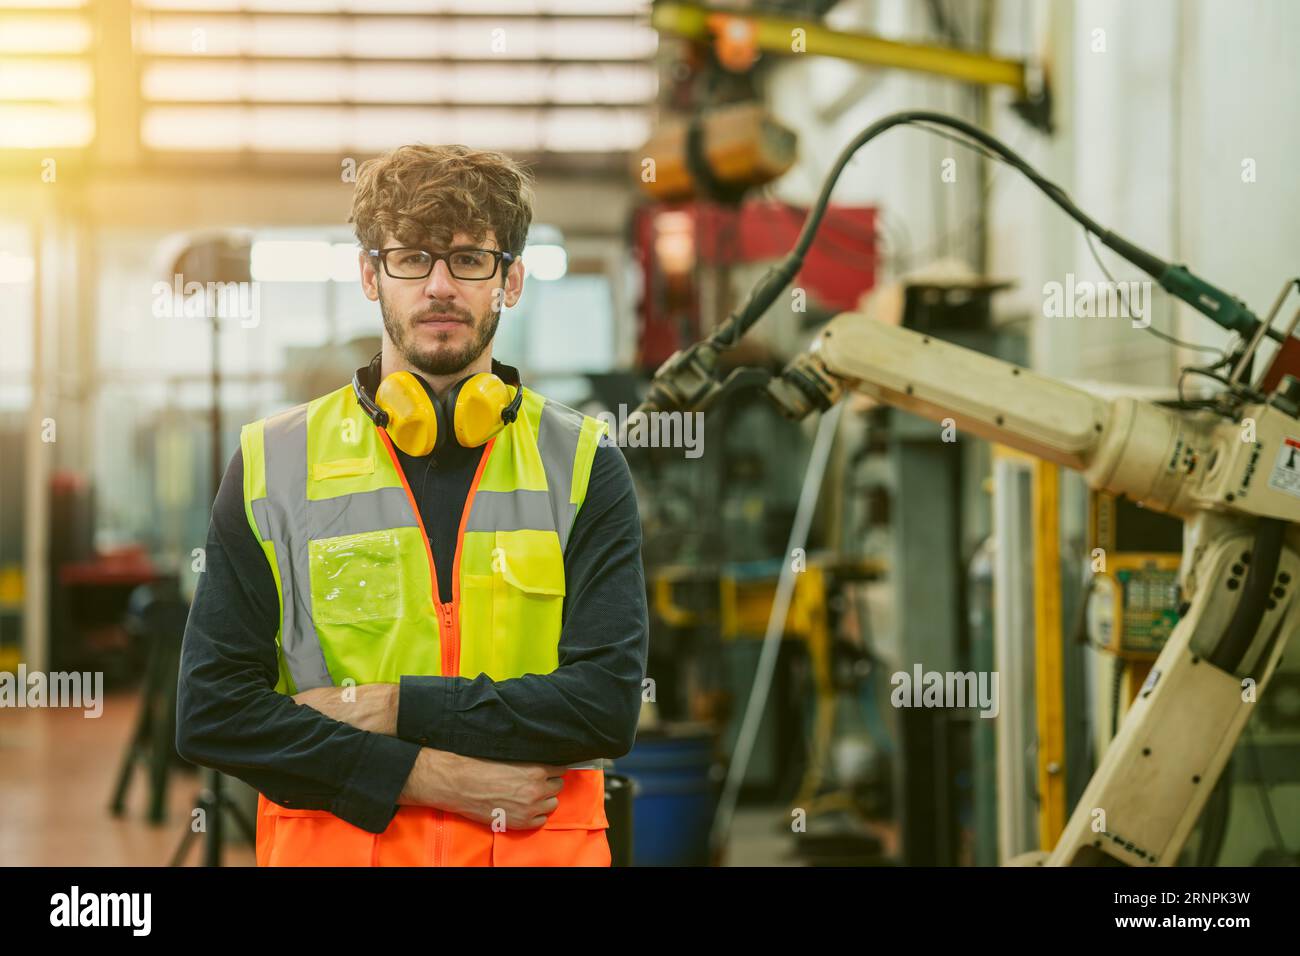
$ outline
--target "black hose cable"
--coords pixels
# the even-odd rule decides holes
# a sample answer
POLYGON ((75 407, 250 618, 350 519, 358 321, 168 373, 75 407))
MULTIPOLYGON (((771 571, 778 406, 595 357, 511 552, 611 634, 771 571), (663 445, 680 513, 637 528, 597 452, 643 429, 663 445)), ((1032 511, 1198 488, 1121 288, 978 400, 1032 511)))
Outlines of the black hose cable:
MULTIPOLYGON (((1148 323, 1143 329, 1168 343, 1188 349, 1211 353, 1219 356, 1221 365, 1228 357, 1222 349, 1186 342, 1178 339, 1157 329, 1148 323)), ((1084 230, 1085 240, 1093 259, 1112 286, 1116 288, 1127 312, 1131 315, 1131 310, 1121 284, 1115 280, 1098 253, 1092 240, 1092 234, 1084 230)))
MULTIPOLYGON (((1175 267, 1100 225, 1075 204, 1061 187, 1047 179, 1011 148, 977 126, 947 114, 924 110, 910 110, 887 115, 859 132, 840 153, 806 219, 793 249, 778 263, 770 268, 752 289, 744 304, 721 322, 709 336, 672 357, 650 383, 648 394, 636 413, 682 407, 682 402, 699 403, 709 389, 718 354, 735 346, 754 323, 758 321, 798 275, 828 207, 832 191, 857 150, 886 131, 901 125, 917 125, 933 133, 932 125, 956 130, 976 143, 995 158, 1019 171, 1066 213, 1109 248, 1223 326, 1249 335, 1260 322, 1238 301, 1192 275, 1180 266, 1175 267)), ((1282 342, 1282 334, 1270 329, 1267 334, 1282 342)))
POLYGON ((841 175, 857 150, 886 131, 901 125, 935 125, 957 130, 991 152, 998 159, 1016 169, 1042 191, 1069 216, 1095 235, 1107 246, 1152 276, 1159 277, 1168 267, 1167 263, 1106 229, 1080 209, 1063 189, 1043 176, 1016 152, 979 127, 943 113, 921 110, 893 113, 866 127, 842 150, 826 179, 818 197, 811 209, 793 249, 781 262, 771 268, 756 285, 743 306, 721 323, 707 341, 717 350, 730 349, 764 313, 797 275, 828 207, 831 194, 841 175))

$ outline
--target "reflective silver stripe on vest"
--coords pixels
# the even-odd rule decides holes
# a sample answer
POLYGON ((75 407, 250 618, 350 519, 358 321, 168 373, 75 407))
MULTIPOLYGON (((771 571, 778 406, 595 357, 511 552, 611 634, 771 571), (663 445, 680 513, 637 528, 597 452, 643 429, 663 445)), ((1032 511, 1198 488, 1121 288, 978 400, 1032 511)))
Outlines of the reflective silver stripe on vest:
POLYGON ((541 411, 537 443, 546 474, 551 508, 554 516, 554 526, 559 536, 562 551, 566 549, 578 507, 570 502, 573 485, 573 470, 584 418, 581 413, 546 400, 541 411))
POLYGON ((558 534, 562 551, 566 546, 578 508, 570 502, 575 462, 584 416, 574 410, 566 409, 547 400, 541 410, 537 442, 548 486, 546 491, 518 489, 508 492, 481 490, 475 493, 470 516, 466 523, 466 531, 551 530, 558 534))
POLYGON ((466 531, 555 530, 555 520, 549 492, 545 491, 519 489, 511 492, 503 492, 482 490, 476 491, 470 517, 466 524, 466 531))
MULTIPOLYGON (((373 530, 407 527, 418 527, 404 487, 389 487, 323 499, 306 501, 311 538, 315 539, 368 532, 373 530)), ((305 484, 301 494, 306 495, 305 484)))
MULTIPOLYGON (((306 511, 313 530, 313 539, 363 533, 378 529, 418 527, 410 508, 404 488, 383 488, 367 492, 362 492, 318 500, 306 500, 306 511)), ((264 537, 271 538, 266 525, 270 522, 268 499, 262 498, 252 501, 254 516, 264 537)), ((544 492, 534 492, 543 498, 542 505, 549 510, 544 492)))
POLYGON ((311 614, 310 571, 307 548, 312 526, 306 494, 307 458, 306 404, 266 419, 264 430, 264 448, 267 496, 253 503, 254 516, 264 536, 273 541, 281 585, 282 611, 281 645, 286 665, 298 691, 333 685, 311 614), (297 529, 299 534, 291 539, 289 529, 297 529))

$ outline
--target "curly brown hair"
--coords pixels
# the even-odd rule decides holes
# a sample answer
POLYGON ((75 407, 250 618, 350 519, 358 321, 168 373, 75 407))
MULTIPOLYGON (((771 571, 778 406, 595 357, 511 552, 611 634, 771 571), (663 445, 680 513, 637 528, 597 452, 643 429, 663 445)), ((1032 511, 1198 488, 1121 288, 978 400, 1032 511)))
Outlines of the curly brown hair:
POLYGON ((451 246, 455 233, 466 232, 477 242, 485 240, 488 229, 493 231, 500 249, 521 255, 533 214, 534 176, 522 166, 501 152, 472 149, 463 145, 406 145, 363 163, 359 168, 349 222, 355 223, 355 232, 364 249, 380 248, 386 233, 407 245, 429 244, 442 250, 451 246))

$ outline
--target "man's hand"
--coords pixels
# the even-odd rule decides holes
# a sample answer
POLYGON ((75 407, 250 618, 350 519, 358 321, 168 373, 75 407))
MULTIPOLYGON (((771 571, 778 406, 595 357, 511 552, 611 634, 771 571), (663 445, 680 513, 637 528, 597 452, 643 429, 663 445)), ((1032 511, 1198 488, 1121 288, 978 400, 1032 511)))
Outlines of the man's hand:
POLYGON ((366 685, 316 688, 299 693, 292 698, 298 703, 309 706, 327 716, 362 730, 396 736, 399 684, 377 683, 366 685))
POLYGON ((451 811, 479 823, 513 830, 539 828, 558 805, 558 795, 563 785, 564 767, 545 764, 490 761, 422 747, 398 803, 432 806, 451 811))
MULTIPOLYGON (((402 804, 430 806, 453 812, 479 823, 512 829, 534 829, 542 826, 557 806, 566 767, 546 764, 496 761, 467 757, 426 747, 421 749, 398 801, 402 804)), ((294 695, 294 701, 362 730, 395 736, 400 684, 378 683, 354 686, 314 688, 294 695)))

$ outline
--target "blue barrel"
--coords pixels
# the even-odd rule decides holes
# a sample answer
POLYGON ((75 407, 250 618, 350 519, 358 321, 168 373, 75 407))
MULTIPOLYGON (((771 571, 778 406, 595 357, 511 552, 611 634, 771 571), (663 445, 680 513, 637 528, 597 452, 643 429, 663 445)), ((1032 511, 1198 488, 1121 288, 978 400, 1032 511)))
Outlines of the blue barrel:
POLYGON ((633 859, 636 866, 707 866, 710 862, 708 840, 718 796, 713 770, 715 763, 715 734, 705 726, 690 724, 639 732, 635 745, 629 754, 614 761, 614 770, 634 780, 633 817, 633 859))

